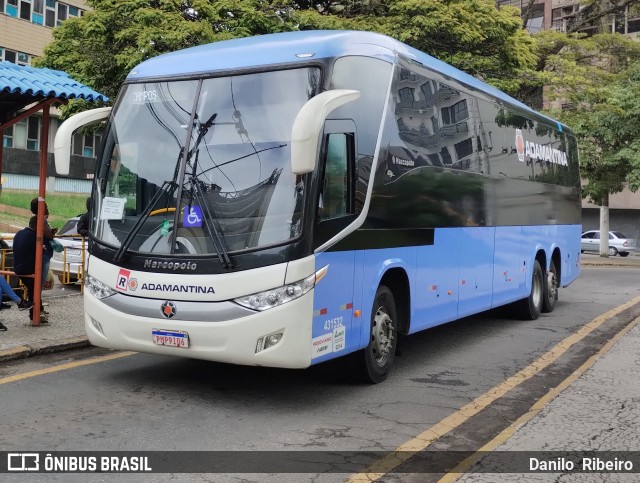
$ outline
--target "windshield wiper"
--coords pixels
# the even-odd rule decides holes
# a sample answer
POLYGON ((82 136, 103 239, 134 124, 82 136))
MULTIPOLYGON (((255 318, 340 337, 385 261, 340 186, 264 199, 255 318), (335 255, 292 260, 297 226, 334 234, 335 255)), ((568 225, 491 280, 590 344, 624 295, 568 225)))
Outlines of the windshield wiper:
POLYGON ((127 235, 114 256, 114 262, 119 262, 128 249, 135 236, 149 217, 154 207, 163 195, 168 194, 167 199, 171 199, 178 185, 174 180, 170 181, 164 181, 161 187, 156 192, 151 200, 144 208, 141 215, 127 235))
POLYGON ((200 186, 200 182, 196 179, 191 178, 192 183, 189 204, 184 208, 190 210, 194 195, 197 202, 203 209, 204 225, 210 238, 213 242, 220 261, 226 270, 233 267, 232 261, 228 253, 222 230, 218 223, 216 214, 211 207, 200 186))
MULTIPOLYGON (((210 206, 208 201, 204 195, 200 186, 200 182, 197 177, 197 173, 199 156, 199 146, 210 128, 217 123, 214 122, 218 113, 214 113, 206 122, 199 127, 198 137, 194 146, 193 150, 191 150, 187 162, 188 166, 193 152, 195 152, 195 157, 191 166, 192 170, 189 180, 189 201, 185 209, 190 211, 194 198, 204 210, 204 226, 210 238, 213 242, 220 261, 225 269, 233 268, 232 262, 225 243, 223 232, 217 220, 217 215, 210 206)), ((172 240, 177 239, 177 232, 175 229, 172 240)))

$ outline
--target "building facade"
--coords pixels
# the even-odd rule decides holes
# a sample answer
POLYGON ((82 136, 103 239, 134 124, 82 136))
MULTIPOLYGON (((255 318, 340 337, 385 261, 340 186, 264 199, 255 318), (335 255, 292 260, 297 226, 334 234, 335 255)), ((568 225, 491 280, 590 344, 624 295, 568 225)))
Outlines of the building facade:
MULTIPOLYGON (((640 5, 636 2, 625 7, 625 9, 617 14, 606 16, 593 23, 582 25, 582 18, 586 2, 571 0, 497 0, 497 6, 512 6, 518 8, 524 13, 523 17, 526 18, 526 27, 532 33, 542 30, 554 29, 565 32, 578 31, 588 34, 594 34, 598 32, 616 32, 627 35, 636 36, 640 33, 640 5)), ((607 6, 603 1, 602 5, 607 6)))
MULTIPOLYGON (((34 59, 42 55, 45 47, 52 39, 52 29, 67 19, 81 17, 88 10, 85 1, 73 0, 60 1, 54 0, 0 0, 0 61, 9 62, 21 65, 31 65, 34 59)), ((35 114, 0 133, 3 150, 1 187, 12 189, 37 189, 37 178, 39 167, 39 152, 41 141, 41 114, 35 114)), ((53 140, 59 124, 57 111, 53 108, 49 136, 49 153, 48 173, 52 174, 48 185, 51 190, 88 192, 95 163, 96 149, 100 140, 96 135, 75 135, 73 153, 76 161, 68 178, 55 180, 55 167, 53 161, 53 140)))

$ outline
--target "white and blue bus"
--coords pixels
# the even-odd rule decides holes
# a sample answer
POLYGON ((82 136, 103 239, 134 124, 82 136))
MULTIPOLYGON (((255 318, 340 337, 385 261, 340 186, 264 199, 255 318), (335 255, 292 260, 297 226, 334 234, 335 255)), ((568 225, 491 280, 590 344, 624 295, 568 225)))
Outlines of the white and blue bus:
POLYGON ((555 308, 559 290, 579 277, 581 196, 577 145, 570 129, 467 74, 391 38, 369 32, 309 31, 276 34, 218 42, 162 55, 143 62, 130 72, 113 107, 78 114, 62 125, 55 142, 57 173, 68 173, 72 132, 82 125, 108 118, 93 188, 92 223, 84 300, 86 332, 96 346, 249 365, 302 368, 349 354, 361 374, 372 383, 384 380, 393 362, 399 335, 409 334, 509 303, 520 317, 532 319, 555 308))

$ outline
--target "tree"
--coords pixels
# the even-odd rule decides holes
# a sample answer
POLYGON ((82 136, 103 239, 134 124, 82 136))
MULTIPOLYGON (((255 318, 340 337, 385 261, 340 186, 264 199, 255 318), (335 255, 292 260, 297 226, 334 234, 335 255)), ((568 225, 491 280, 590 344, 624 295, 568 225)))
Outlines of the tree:
POLYGON ((301 29, 323 29, 346 28, 357 30, 368 30, 386 34, 453 65, 503 90, 513 93, 519 89, 523 80, 531 76, 537 60, 534 41, 522 25, 517 8, 496 9, 494 0, 389 0, 385 2, 330 2, 342 4, 345 8, 338 13, 331 13, 331 8, 299 10, 296 14, 301 29), (359 15, 352 15, 355 9, 359 15))
POLYGON ((53 41, 45 48, 43 57, 36 62, 38 66, 65 70, 75 78, 112 98, 116 95, 128 72, 136 65, 142 61, 163 53, 220 40, 295 29, 294 19, 287 13, 292 3, 287 1, 237 0, 219 0, 215 1, 197 0, 157 0, 153 1, 131 0, 90 0, 87 2, 93 9, 80 18, 67 20, 53 30, 53 41))
POLYGON ((130 0, 88 0, 93 9, 80 18, 67 20, 53 31, 53 40, 47 47, 37 65, 65 70, 80 81, 113 98, 130 70, 140 62, 156 55, 196 45, 232 38, 299 29, 341 29, 372 30, 392 36, 510 92, 514 92, 531 73, 536 61, 535 44, 526 31, 522 30, 518 10, 511 8, 496 9, 494 0, 353 0, 312 2, 308 0, 158 0, 154 1, 130 0))
MULTIPOLYGON (((610 76, 611 82, 585 90, 584 96, 574 100, 578 102, 575 110, 556 114, 573 128, 578 138, 581 152, 581 174, 588 182, 583 189, 583 195, 601 207, 600 226, 601 233, 609 233, 609 195, 623 190, 626 185, 633 193, 640 188, 640 101, 640 60, 625 69, 610 76)), ((608 256, 608 237, 601 237, 600 256, 608 256)))

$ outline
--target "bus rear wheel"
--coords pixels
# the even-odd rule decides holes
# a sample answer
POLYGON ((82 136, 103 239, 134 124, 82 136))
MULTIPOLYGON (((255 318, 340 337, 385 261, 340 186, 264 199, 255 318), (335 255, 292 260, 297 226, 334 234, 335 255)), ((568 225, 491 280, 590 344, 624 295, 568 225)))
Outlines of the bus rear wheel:
POLYGON ((357 355, 359 363, 359 372, 365 382, 377 384, 385 380, 394 361, 397 341, 397 313, 393 293, 385 286, 379 286, 374 299, 370 324, 369 345, 357 355))
POLYGON ((529 296, 521 300, 517 304, 517 315, 525 320, 536 320, 539 316, 542 310, 544 294, 544 286, 543 271, 538 260, 535 260, 533 265, 531 289, 529 296))
POLYGON ((545 280, 543 301, 542 308, 542 313, 549 313, 553 311, 558 300, 559 284, 556 267, 554 261, 551 259, 549 269, 545 280))

